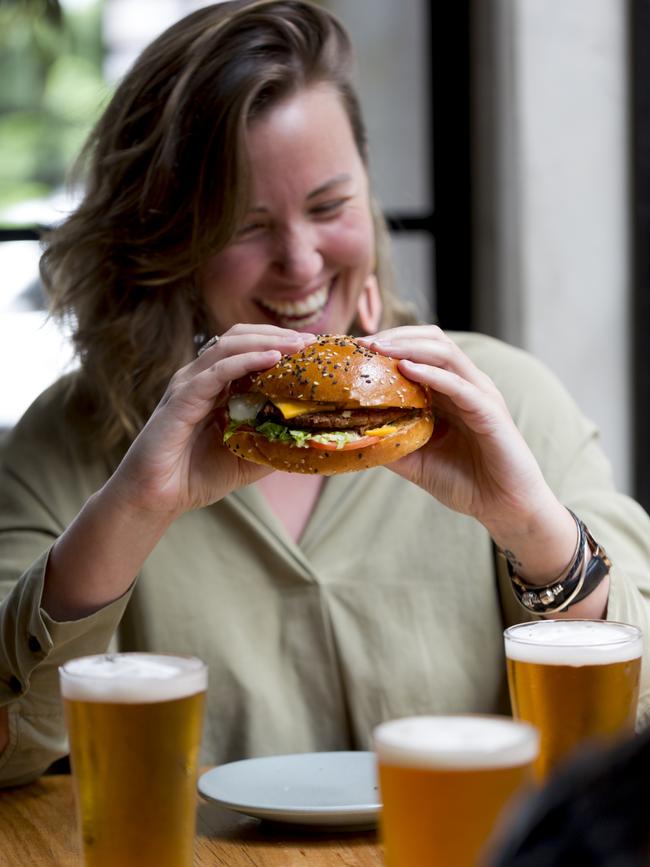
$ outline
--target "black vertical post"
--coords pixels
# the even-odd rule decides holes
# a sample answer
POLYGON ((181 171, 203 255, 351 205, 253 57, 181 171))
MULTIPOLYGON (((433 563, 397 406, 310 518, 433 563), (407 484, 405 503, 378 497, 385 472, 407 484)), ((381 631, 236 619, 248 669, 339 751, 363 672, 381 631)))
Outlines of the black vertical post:
POLYGON ((650 511, 650 0, 632 0, 630 21, 632 114, 632 192, 634 228, 633 233, 633 297, 632 301, 633 367, 633 437, 634 443, 635 497, 650 511))
POLYGON ((470 28, 470 0, 454 0, 454 2, 428 4, 431 35, 431 57, 433 145, 433 183, 435 226, 435 245, 436 307, 439 323, 444 329, 471 330, 473 326, 472 305, 471 155, 470 28))

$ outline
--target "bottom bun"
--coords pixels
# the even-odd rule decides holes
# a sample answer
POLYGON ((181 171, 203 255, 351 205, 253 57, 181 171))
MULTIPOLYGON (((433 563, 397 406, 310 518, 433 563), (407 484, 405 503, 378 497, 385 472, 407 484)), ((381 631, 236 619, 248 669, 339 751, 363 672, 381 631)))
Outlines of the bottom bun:
POLYGON ((252 431, 235 431, 228 440, 227 447, 241 458, 285 472, 328 475, 357 471, 390 463, 417 449, 427 442, 431 436, 434 424, 432 415, 428 413, 405 423, 394 433, 381 438, 378 442, 359 449, 327 451, 311 447, 304 448, 270 440, 252 431))

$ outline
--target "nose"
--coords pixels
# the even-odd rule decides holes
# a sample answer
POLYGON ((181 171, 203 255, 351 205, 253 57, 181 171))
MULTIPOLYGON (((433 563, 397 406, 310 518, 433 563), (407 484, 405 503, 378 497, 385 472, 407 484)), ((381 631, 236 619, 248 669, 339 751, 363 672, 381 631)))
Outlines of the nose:
POLYGON ((295 225, 279 231, 276 240, 274 260, 275 268, 287 279, 297 283, 307 283, 317 277, 322 270, 324 261, 315 227, 308 225, 295 225))

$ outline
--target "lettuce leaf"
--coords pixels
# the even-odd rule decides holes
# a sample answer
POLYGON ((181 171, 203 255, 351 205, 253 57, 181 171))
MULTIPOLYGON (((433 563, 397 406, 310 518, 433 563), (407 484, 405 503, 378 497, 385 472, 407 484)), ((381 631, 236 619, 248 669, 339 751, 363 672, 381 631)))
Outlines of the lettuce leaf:
POLYGON ((224 432, 223 438, 223 442, 226 443, 236 431, 240 427, 244 425, 252 426, 250 421, 234 420, 230 420, 224 432))
POLYGON ((261 434, 271 441, 278 441, 300 447, 308 447, 307 441, 311 438, 310 432, 302 430, 296 430, 288 428, 283 425, 268 421, 254 427, 257 433, 261 434))
POLYGON ((309 447, 309 440, 314 440, 323 443, 333 443, 340 449, 346 444, 361 438, 359 434, 353 431, 327 431, 319 433, 289 428, 276 422, 267 421, 255 426, 254 420, 246 420, 240 421, 230 420, 224 433, 223 442, 227 442, 237 429, 243 426, 252 427, 257 433, 262 435, 271 441, 278 441, 301 448, 309 447))

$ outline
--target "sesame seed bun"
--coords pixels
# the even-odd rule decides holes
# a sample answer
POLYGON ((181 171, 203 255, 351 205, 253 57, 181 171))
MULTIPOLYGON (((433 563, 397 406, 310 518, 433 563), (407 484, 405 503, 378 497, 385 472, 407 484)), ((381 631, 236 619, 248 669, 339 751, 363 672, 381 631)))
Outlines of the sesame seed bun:
POLYGON ((372 407, 429 408, 429 396, 423 387, 403 376, 398 367, 398 360, 376 353, 358 343, 353 337, 345 336, 321 335, 315 342, 293 355, 285 356, 273 367, 263 372, 242 378, 232 384, 231 393, 235 394, 256 391, 272 399, 284 399, 318 401, 333 403, 342 408, 372 407))

